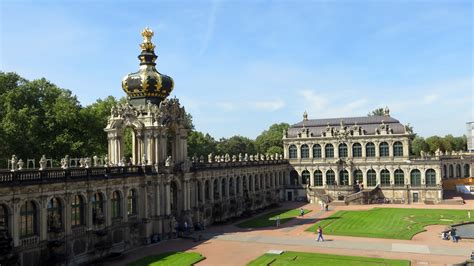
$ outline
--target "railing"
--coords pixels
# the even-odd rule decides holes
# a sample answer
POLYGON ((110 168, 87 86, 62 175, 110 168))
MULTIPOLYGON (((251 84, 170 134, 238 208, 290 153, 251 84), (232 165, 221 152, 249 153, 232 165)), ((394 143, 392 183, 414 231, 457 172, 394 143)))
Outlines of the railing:
POLYGON ((129 166, 125 167, 105 167, 83 168, 71 168, 67 169, 53 168, 42 170, 19 170, 14 172, 8 171, 0 171, 0 186, 29 185, 47 183, 54 183, 72 181, 95 179, 101 179, 127 177, 133 175, 147 175, 156 173, 155 169, 150 166, 129 166))
POLYGON ((271 165, 288 164, 288 160, 284 159, 280 160, 271 160, 247 161, 227 162, 223 162, 201 163, 193 163, 191 169, 193 171, 204 169, 210 169, 227 168, 246 167, 266 165, 271 165))
POLYGON ((347 203, 360 199, 364 197, 364 191, 361 191, 354 193, 346 196, 344 200, 345 202, 346 203, 347 203))
POLYGON ((39 243, 39 236, 30 236, 32 237, 27 237, 20 239, 20 246, 23 247, 28 247, 36 245, 39 243))

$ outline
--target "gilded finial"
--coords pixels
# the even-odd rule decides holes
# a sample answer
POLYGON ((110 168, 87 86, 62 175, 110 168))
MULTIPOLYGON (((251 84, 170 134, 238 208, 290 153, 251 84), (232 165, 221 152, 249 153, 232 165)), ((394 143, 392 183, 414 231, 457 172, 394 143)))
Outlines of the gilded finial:
POLYGON ((144 50, 152 50, 156 47, 155 46, 151 41, 151 40, 154 35, 153 31, 148 27, 147 27, 142 31, 141 35, 142 35, 144 39, 142 44, 140 44, 141 49, 144 50))

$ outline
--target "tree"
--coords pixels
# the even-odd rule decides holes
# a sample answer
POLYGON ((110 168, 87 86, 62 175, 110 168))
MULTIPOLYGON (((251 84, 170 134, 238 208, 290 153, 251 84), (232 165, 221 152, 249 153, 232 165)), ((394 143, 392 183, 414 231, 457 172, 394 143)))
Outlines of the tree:
POLYGON ((283 149, 283 141, 282 139, 283 135, 283 131, 288 129, 289 128, 289 124, 285 123, 281 123, 279 124, 275 124, 271 125, 269 129, 264 131, 257 137, 255 142, 256 144, 257 152, 267 154, 265 153, 270 153, 269 149, 272 147, 281 147, 281 152, 283 149))
POLYGON ((216 146, 218 154, 222 154, 237 155, 240 153, 245 154, 245 153, 252 154, 257 152, 254 141, 246 137, 240 136, 234 136, 228 139, 224 138, 220 139, 216 146))
POLYGON ((202 132, 196 131, 190 131, 187 138, 188 144, 188 152, 189 156, 193 156, 196 154, 197 156, 201 156, 201 155, 205 157, 210 153, 216 152, 216 141, 213 137, 208 134, 203 134, 202 132))
POLYGON ((367 116, 384 116, 384 108, 378 108, 374 110, 370 112, 369 112, 367 116))
POLYGON ((269 148, 266 153, 272 155, 277 154, 275 153, 282 154, 283 154, 283 148, 279 146, 273 146, 269 148))
POLYGON ((430 149, 429 145, 428 145, 423 137, 415 137, 413 141, 412 140, 411 150, 412 154, 418 156, 420 155, 421 151, 428 152, 430 149))
POLYGON ((442 151, 446 151, 443 139, 438 136, 431 136, 426 139, 426 143, 428 144, 429 148, 429 152, 434 153, 435 153, 437 149, 440 149, 442 151))

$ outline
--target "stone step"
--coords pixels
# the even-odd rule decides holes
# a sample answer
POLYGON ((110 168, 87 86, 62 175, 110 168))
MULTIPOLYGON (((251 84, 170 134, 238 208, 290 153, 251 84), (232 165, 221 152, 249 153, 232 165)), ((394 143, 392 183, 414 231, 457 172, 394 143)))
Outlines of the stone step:
POLYGON ((346 206, 346 204, 344 200, 335 200, 331 202, 328 204, 331 206, 346 206))

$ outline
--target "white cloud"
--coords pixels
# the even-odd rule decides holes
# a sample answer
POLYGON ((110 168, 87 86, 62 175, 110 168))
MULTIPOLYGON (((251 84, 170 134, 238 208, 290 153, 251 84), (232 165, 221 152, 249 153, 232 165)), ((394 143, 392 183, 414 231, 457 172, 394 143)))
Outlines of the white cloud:
POLYGON ((210 14, 208 18, 207 29, 203 38, 203 39, 199 53, 199 55, 201 55, 207 50, 210 41, 214 32, 218 4, 218 1, 213 1, 210 14))
POLYGON ((220 109, 226 111, 232 111, 236 109, 237 105, 235 103, 229 102, 220 102, 216 103, 216 106, 220 109))
POLYGON ((423 103, 425 104, 429 104, 433 103, 438 100, 439 96, 440 95, 434 94, 430 94, 423 97, 423 103))
POLYGON ((285 102, 284 101, 280 99, 275 99, 277 100, 269 101, 260 101, 250 102, 249 105, 254 109, 262 111, 275 111, 280 109, 284 107, 285 106, 285 102))
POLYGON ((309 105, 308 107, 311 111, 312 110, 318 111, 324 109, 327 105, 329 101, 329 99, 321 95, 316 94, 314 91, 310 90, 301 90, 299 93, 309 105))

